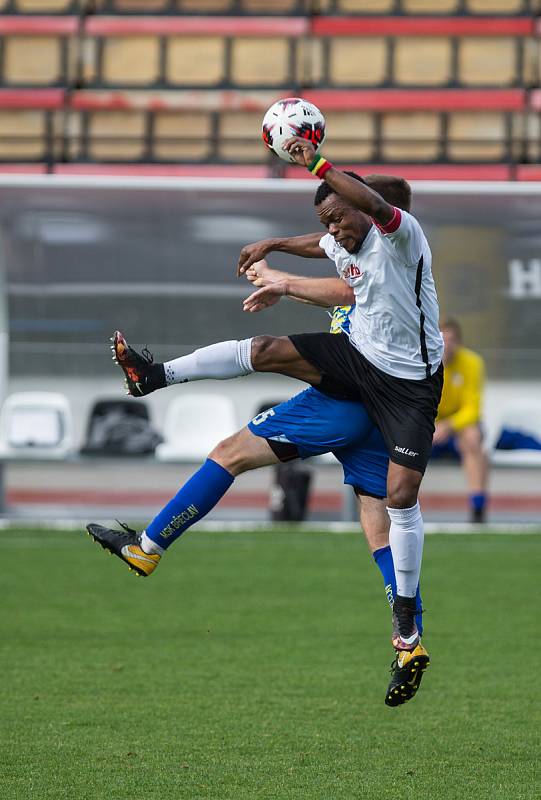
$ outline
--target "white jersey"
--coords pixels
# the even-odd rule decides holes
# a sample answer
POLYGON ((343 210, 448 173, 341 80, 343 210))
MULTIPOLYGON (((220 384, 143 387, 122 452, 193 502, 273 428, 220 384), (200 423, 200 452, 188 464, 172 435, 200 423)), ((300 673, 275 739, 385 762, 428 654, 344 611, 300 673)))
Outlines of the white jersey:
POLYGON ((421 227, 415 218, 408 213, 395 208, 392 220, 385 226, 373 225, 357 254, 351 254, 338 244, 330 234, 323 235, 319 245, 335 263, 338 273, 354 290, 356 303, 351 322, 350 342, 377 368, 395 377, 418 380, 428 377, 437 370, 443 356, 443 341, 439 328, 439 308, 431 268, 432 258, 429 246, 421 227))

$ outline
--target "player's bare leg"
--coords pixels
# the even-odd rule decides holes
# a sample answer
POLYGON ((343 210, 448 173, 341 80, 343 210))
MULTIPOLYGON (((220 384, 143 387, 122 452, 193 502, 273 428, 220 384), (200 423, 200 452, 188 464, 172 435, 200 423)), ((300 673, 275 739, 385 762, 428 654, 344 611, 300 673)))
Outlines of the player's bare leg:
MULTIPOLYGON (((488 483, 488 461, 483 446, 482 435, 478 426, 470 425, 456 434, 457 447, 460 453, 463 467, 466 475, 470 496, 473 498, 477 497, 482 499, 486 498, 488 483)), ((480 508, 472 508, 472 522, 483 522, 485 517, 484 501, 480 508)))

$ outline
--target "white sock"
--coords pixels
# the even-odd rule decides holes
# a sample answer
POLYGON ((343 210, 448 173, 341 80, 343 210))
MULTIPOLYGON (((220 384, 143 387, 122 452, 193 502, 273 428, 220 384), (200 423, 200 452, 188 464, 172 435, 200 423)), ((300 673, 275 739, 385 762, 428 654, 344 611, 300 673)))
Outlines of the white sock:
POLYGON ((143 531, 141 535, 141 548, 145 553, 150 554, 157 554, 161 556, 166 551, 146 535, 146 531, 143 531))
POLYGON ((393 558, 397 587, 397 594, 404 597, 415 597, 420 575, 424 537, 424 526, 419 503, 407 509, 387 508, 391 522, 389 537, 389 542, 393 558))
POLYGON ((221 342, 198 349, 188 355, 164 363, 166 385, 206 379, 228 379, 246 375, 254 371, 251 362, 251 346, 252 338, 238 341, 234 340, 221 342))

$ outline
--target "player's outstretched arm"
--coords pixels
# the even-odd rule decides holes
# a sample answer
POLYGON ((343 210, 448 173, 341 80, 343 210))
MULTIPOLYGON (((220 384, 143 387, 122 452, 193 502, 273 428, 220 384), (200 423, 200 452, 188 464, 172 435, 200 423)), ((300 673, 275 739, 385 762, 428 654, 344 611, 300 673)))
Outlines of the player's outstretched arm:
POLYGON ((344 281, 334 278, 293 278, 270 284, 258 290, 244 300, 243 310, 249 312, 258 312, 277 303, 284 296, 290 296, 322 306, 350 305, 354 302, 353 291, 344 281))
POLYGON ((237 277, 245 273, 251 265, 263 259, 271 252, 281 252, 307 258, 327 258, 326 253, 319 245, 322 236, 320 232, 293 237, 279 238, 270 238, 246 245, 242 248, 237 265, 237 277))
MULTIPOLYGON (((303 276, 271 268, 267 263, 265 259, 252 265, 246 272, 246 276, 255 288, 261 288, 279 282, 297 280, 310 280, 309 276, 303 276)), ((323 302, 296 296, 289 292, 288 297, 296 301, 306 304, 314 305, 321 308, 327 308, 331 305, 328 301, 323 302)), ((338 281, 337 291, 340 291, 343 282, 341 278, 336 277, 328 280, 338 281)), ((353 291, 351 291, 352 303, 354 299, 353 291)))
MULTIPOLYGON (((364 183, 354 179, 343 172, 331 166, 324 174, 323 180, 327 182, 337 194, 344 198, 349 204, 357 208, 376 220, 379 224, 384 225, 390 222, 394 215, 394 208, 377 193, 364 183)), ((310 142, 300 137, 293 137, 285 143, 284 147, 299 165, 308 168, 317 160, 316 150, 310 142)))

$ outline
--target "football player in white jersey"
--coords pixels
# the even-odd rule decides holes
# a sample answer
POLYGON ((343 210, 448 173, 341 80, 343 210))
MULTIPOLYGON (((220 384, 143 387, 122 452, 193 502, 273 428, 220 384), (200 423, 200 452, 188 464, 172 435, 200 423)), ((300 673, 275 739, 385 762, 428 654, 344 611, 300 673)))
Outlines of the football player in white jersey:
MULTIPOLYGON (((322 157, 316 156, 313 146, 297 137, 285 144, 295 161, 323 180, 315 196, 316 213, 329 233, 318 239, 316 234, 283 241, 275 248, 293 254, 315 257, 319 248, 335 262, 339 276, 354 292, 355 306, 349 337, 324 334, 303 334, 259 343, 256 348, 256 369, 272 362, 272 348, 279 350, 286 374, 301 377, 333 397, 360 398, 384 437, 391 461, 388 478, 388 511, 391 519, 390 540, 397 580, 397 596, 394 607, 395 629, 392 642, 399 653, 416 647, 418 640, 414 619, 413 592, 419 578, 424 538, 423 524, 417 494, 430 455, 434 425, 443 383, 443 342, 439 329, 439 310, 431 268, 431 252, 421 226, 412 215, 392 205, 356 177, 339 171, 322 157), (308 378, 308 364, 315 368, 308 378), (266 359, 257 353, 267 351, 266 359)), ((289 294, 308 300, 344 303, 343 292, 333 296, 330 284, 307 279, 278 282, 259 289, 244 302, 245 311, 259 311, 289 294)), ((263 254, 259 252, 241 256, 241 273, 263 254)))

